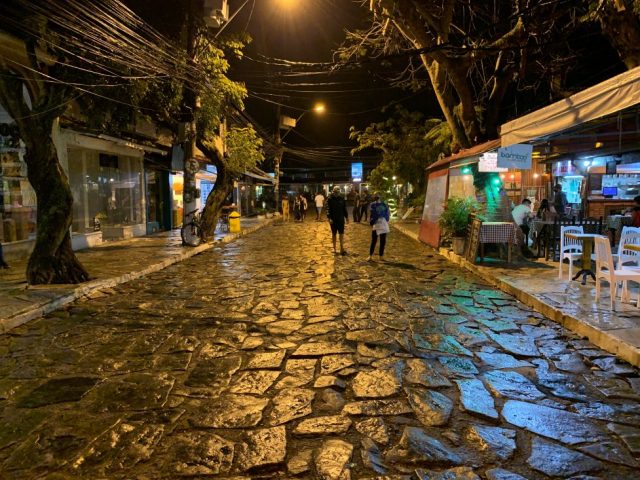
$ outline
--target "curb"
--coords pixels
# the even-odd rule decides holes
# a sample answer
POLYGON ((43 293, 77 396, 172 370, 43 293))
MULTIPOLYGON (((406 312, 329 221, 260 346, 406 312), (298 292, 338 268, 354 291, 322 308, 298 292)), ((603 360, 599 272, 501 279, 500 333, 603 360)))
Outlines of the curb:
MULTIPOLYGON (((226 244, 270 225, 276 218, 266 219, 263 223, 245 229, 238 233, 230 233, 215 241, 191 248, 180 254, 171 257, 138 271, 132 272, 109 278, 90 281, 76 287, 71 292, 37 305, 28 307, 19 313, 6 318, 0 318, 0 335, 6 333, 10 330, 45 315, 94 292, 103 289, 130 282, 146 275, 160 271, 174 264, 181 262, 199 254, 212 249, 219 244, 226 244)), ((29 287, 35 290, 39 287, 29 287)))
MULTIPOLYGON (((434 249, 434 251, 451 262, 479 276, 498 289, 516 298, 517 300, 582 337, 588 338, 590 342, 602 349, 635 366, 640 368, 640 349, 626 342, 619 337, 612 335, 606 331, 600 330, 578 318, 572 315, 566 314, 561 310, 545 302, 531 294, 502 279, 497 278, 486 271, 479 268, 446 248, 434 249)), ((419 242, 417 234, 408 230, 397 224, 392 224, 398 231, 419 242)))

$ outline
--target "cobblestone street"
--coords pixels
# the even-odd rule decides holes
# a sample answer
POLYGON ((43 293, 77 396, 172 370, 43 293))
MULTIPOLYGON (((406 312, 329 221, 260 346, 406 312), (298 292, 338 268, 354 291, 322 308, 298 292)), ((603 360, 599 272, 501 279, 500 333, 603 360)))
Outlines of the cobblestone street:
POLYGON ((181 477, 245 478, 394 479, 637 479, 640 454, 640 372, 596 348, 398 232, 389 234, 387 262, 366 262, 370 230, 366 225, 347 225, 346 257, 332 255, 328 224, 309 221, 303 224, 274 225, 141 279, 99 293, 0 337, 0 478, 171 479, 181 477))

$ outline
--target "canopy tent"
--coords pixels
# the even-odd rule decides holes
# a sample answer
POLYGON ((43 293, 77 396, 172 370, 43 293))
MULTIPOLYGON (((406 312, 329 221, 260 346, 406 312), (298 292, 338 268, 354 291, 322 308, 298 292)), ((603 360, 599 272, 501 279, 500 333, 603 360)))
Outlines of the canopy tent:
POLYGON ((562 131, 583 123, 611 114, 640 103, 640 66, 630 70, 546 107, 501 125, 501 146, 505 147, 513 144, 522 143, 562 131))
POLYGON ((500 139, 494 139, 474 146, 468 149, 464 149, 447 157, 441 159, 428 166, 426 170, 431 171, 444 167, 450 166, 453 162, 470 159, 477 162, 479 157, 483 154, 489 151, 496 150, 500 145, 500 139))

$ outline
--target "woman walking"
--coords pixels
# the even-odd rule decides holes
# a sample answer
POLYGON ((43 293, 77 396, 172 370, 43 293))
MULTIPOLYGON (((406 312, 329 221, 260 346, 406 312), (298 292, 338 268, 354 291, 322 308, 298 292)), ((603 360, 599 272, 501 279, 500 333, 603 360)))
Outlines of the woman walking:
POLYGON ((380 195, 377 191, 373 197, 373 201, 370 205, 370 224, 372 227, 372 234, 368 261, 371 261, 373 256, 378 238, 380 238, 379 257, 381 261, 384 261, 384 252, 386 241, 386 237, 389 230, 389 224, 390 214, 388 206, 380 199, 380 195))

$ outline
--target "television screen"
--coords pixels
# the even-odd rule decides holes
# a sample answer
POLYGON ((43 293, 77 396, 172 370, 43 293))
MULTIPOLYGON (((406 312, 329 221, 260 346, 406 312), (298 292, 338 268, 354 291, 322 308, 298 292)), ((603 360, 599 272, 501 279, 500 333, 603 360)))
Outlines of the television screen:
POLYGON ((609 196, 613 197, 617 196, 618 192, 618 188, 616 187, 603 187, 602 192, 604 196, 609 196))

